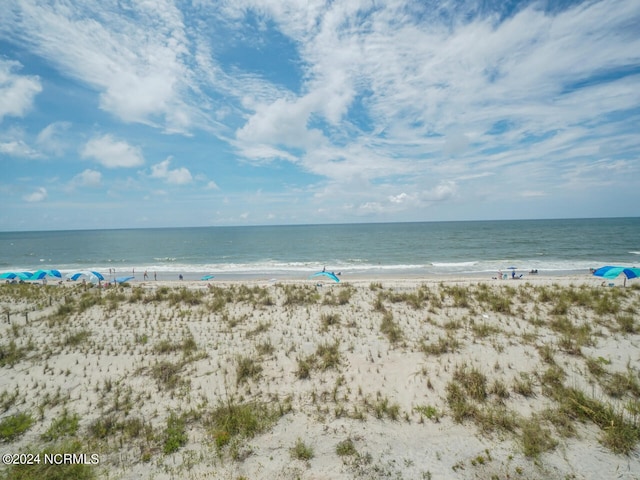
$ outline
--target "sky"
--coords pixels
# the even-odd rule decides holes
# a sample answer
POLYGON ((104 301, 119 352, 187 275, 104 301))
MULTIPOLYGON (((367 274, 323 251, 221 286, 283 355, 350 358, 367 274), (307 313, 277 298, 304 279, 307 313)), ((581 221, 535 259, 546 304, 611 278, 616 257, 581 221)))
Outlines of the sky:
POLYGON ((0 231, 154 227, 636 216, 640 215, 640 6, 638 0, 554 1, 477 0, 473 1, 319 0, 10 0, 0 19, 0 231))

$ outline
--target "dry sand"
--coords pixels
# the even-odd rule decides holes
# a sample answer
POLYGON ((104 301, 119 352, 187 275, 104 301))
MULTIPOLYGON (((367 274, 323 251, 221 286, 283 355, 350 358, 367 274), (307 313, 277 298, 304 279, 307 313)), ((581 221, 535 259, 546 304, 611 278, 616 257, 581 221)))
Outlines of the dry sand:
MULTIPOLYGON (((315 479, 640 478, 640 461, 637 448, 640 437, 640 284, 608 288, 592 277, 529 277, 521 280, 439 279, 361 279, 334 284, 307 281, 187 282, 147 282, 105 290, 78 285, 1 285, 0 290, 0 423, 26 412, 33 420, 28 429, 0 438, 0 453, 44 452, 47 447, 65 453, 99 454, 99 464, 86 467, 85 473, 108 479, 315 479)), ((18 474, 4 466, 4 479, 18 474)), ((42 469, 31 478, 50 479, 42 469)))

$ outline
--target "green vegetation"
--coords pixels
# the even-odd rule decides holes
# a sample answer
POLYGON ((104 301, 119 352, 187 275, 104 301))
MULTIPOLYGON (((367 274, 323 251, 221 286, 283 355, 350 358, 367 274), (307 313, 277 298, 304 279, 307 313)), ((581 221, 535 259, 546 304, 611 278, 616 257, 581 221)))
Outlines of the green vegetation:
MULTIPOLYGON (((576 441, 595 436, 609 452, 633 456, 640 442, 640 374, 634 358, 625 350, 637 343, 640 287, 539 286, 521 282, 454 283, 448 281, 415 287, 375 282, 361 287, 343 284, 321 289, 308 285, 270 284, 266 287, 213 284, 201 288, 141 287, 102 289, 73 285, 51 288, 27 285, 0 285, 0 311, 5 312, 0 349, 0 367, 7 382, 0 394, 0 442, 30 442, 32 450, 100 451, 102 458, 117 459, 126 477, 139 462, 145 462, 152 473, 187 479, 193 466, 203 461, 200 450, 185 447, 190 439, 209 438, 219 454, 212 462, 238 462, 228 470, 255 476, 254 462, 240 463, 250 455, 265 455, 259 438, 290 410, 319 422, 370 422, 379 429, 389 422, 429 424, 450 421, 468 424, 479 435, 518 446, 508 461, 493 462, 497 452, 474 454, 454 466, 472 476, 525 477, 546 462, 545 455, 560 455, 576 441), (404 411, 391 393, 405 382, 418 400, 404 411), (92 415, 80 417, 78 410, 88 404, 92 415), (519 358, 526 358, 528 371, 520 372, 519 358), (624 355, 612 354, 611 345, 620 345, 624 355), (526 414, 518 414, 522 402, 527 403, 526 414)), ((359 447, 361 436, 336 428, 327 430, 335 439, 335 460, 352 478, 431 478, 414 465, 412 457, 377 460, 359 447)), ((109 462, 76 470, 56 468, 65 479, 118 475, 109 462)), ((0 479, 60 478, 39 468, 5 467, 0 479)), ((312 438, 286 446, 292 459, 308 462, 314 455, 312 438)), ((304 465, 287 466, 301 473, 304 465)))
POLYGON ((73 437, 78 431, 80 418, 78 414, 71 414, 65 409, 62 414, 58 419, 53 420, 46 432, 41 435, 41 438, 46 441, 57 441, 64 437, 73 437))
POLYGON ((391 312, 385 311, 380 326, 380 330, 388 339, 391 344, 395 344, 403 339, 403 334, 402 330, 399 325, 395 321, 391 312))
POLYGON ((267 430, 283 415, 289 411, 290 406, 281 404, 274 407, 266 403, 258 402, 239 403, 230 398, 226 403, 222 404, 204 415, 204 421, 215 441, 216 446, 220 449, 230 443, 232 439, 243 438, 249 439, 267 430))
POLYGON ((170 454, 177 451, 187 443, 188 437, 186 431, 186 424, 183 416, 179 416, 172 412, 167 419, 167 424, 164 433, 163 450, 164 454, 170 454))
POLYGON ((262 371, 262 367, 259 363, 259 361, 251 357, 245 356, 239 356, 236 361, 236 384, 240 385, 250 380, 256 380, 260 375, 262 371))
POLYGON ((14 340, 10 340, 7 345, 0 345, 0 367, 3 367, 7 365, 13 366, 23 360, 26 356, 27 350, 24 348, 18 346, 14 340))
POLYGON ((341 457, 348 456, 352 456, 357 455, 357 450, 353 441, 350 437, 336 444, 336 454, 341 457))
MULTIPOLYGON (((30 465, 13 465, 7 468, 0 476, 0 480, 65 480, 69 479, 78 480, 92 480, 96 478, 96 470, 97 466, 91 463, 97 460, 88 455, 82 463, 63 462, 59 464, 52 465, 44 462, 44 456, 49 455, 50 457, 59 456, 73 452, 86 452, 90 450, 86 446, 76 440, 70 440, 62 443, 47 447, 42 450, 33 450, 28 453, 39 456, 41 462, 30 465)), ((98 456, 97 461, 100 460, 98 456)))
POLYGON ((13 441, 21 436, 33 425, 34 421, 33 417, 30 414, 23 412, 6 417, 0 421, 0 441, 5 442, 9 442, 13 441))
POLYGON ((304 443, 302 439, 298 438, 294 446, 290 451, 292 458, 300 460, 307 461, 311 460, 314 456, 314 452, 312 447, 304 443))

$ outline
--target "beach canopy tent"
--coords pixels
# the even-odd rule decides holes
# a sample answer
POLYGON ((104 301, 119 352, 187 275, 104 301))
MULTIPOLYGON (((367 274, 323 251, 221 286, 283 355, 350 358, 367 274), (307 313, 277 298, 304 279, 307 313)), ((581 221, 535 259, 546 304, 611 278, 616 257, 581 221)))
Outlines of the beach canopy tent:
POLYGON ((125 277, 119 277, 115 279, 115 282, 120 284, 123 283, 124 283, 135 278, 134 276, 127 276, 125 277))
POLYGON ((0 273, 0 278, 5 279, 15 279, 17 278, 21 280, 27 280, 31 279, 33 274, 30 272, 5 272, 1 274, 0 273))
POLYGON ((37 271, 33 273, 30 279, 33 280, 41 280, 47 276, 58 278, 62 277, 61 273, 57 270, 37 270, 37 271))
POLYGON ((624 274, 628 280, 629 279, 640 277, 640 268, 632 267, 605 266, 594 271, 592 275, 602 277, 608 279, 613 279, 617 278, 620 274, 624 274))
POLYGON ((336 282, 340 282, 340 279, 339 279, 334 272, 321 271, 313 274, 308 278, 310 278, 322 276, 325 276, 335 281, 336 282))
POLYGON ((204 281, 209 280, 215 278, 215 276, 211 274, 207 274, 209 275, 205 275, 200 279, 202 280, 206 280, 204 281))
POLYGON ((80 277, 85 276, 90 277, 88 278, 92 281, 99 280, 104 280, 104 276, 99 272, 95 271, 80 271, 82 272, 77 272, 72 274, 68 274, 67 277, 74 281, 78 280, 80 277))

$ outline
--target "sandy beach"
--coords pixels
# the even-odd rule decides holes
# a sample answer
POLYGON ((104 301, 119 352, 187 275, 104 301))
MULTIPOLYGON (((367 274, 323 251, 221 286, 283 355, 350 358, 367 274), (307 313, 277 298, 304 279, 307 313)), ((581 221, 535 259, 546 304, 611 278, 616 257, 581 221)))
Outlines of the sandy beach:
POLYGON ((329 281, 257 278, 243 281, 148 281, 104 289, 82 284, 0 285, 0 452, 14 464, 22 461, 14 454, 39 455, 42 463, 28 466, 4 465, 0 478, 49 478, 53 471, 67 478, 152 479, 471 479, 640 478, 640 460, 637 449, 640 438, 640 283, 616 281, 613 287, 587 274, 563 277, 527 276, 519 280, 496 280, 485 278, 345 278, 337 285, 329 281), (86 457, 62 457, 59 465, 42 464, 46 452, 80 454, 86 457))

